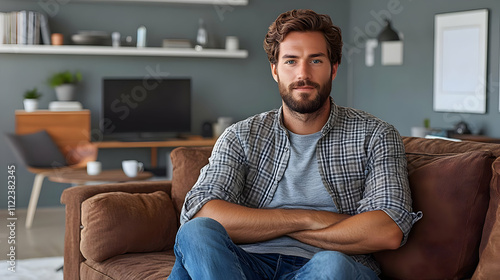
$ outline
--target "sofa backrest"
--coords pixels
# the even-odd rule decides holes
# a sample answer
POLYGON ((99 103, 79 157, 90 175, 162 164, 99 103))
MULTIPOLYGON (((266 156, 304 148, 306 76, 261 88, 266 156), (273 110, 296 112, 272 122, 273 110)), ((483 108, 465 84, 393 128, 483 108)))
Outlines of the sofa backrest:
MULTIPOLYGON (((172 199, 178 215, 179 215, 187 193, 195 183, 200 173, 200 169, 207 164, 212 151, 213 147, 180 147, 175 149, 171 153, 171 157, 173 169, 172 180, 172 199)), ((444 154, 462 153, 472 151, 490 151, 496 157, 500 157, 500 144, 486 143, 465 141, 461 142, 456 142, 438 139, 429 139, 413 137, 402 137, 406 152, 411 153, 444 154)))
POLYGON ((438 154, 461 153, 472 151, 477 151, 481 150, 487 151, 491 151, 495 157, 500 157, 500 144, 492 143, 487 143, 467 141, 457 142, 447 140, 437 139, 429 139, 414 137, 402 137, 406 152, 409 153, 419 153, 438 154))
POLYGON ((172 177, 172 188, 171 193, 174 206, 178 216, 179 216, 187 193, 197 181, 201 168, 207 164, 213 147, 180 147, 175 149, 171 153, 171 159, 173 168, 172 177))

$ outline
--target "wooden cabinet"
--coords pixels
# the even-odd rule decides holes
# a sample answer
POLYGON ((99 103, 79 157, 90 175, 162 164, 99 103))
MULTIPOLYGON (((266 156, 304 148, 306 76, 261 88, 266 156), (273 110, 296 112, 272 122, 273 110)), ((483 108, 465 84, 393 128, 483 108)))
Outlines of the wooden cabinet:
MULTIPOLYGON (((42 130, 46 130, 50 134, 54 141, 63 152, 77 147, 80 145, 90 142, 90 132, 91 128, 90 121, 90 110, 60 112, 56 111, 40 110, 33 112, 26 112, 23 110, 16 110, 16 134, 23 134, 34 133, 42 130)), ((200 136, 191 136, 185 139, 170 140, 149 142, 130 142, 110 141, 92 142, 93 145, 100 149, 107 148, 151 148, 151 167, 157 167, 157 155, 158 148, 165 147, 196 146, 213 146, 217 139, 207 139, 200 136)))
POLYGON ((56 111, 40 110, 33 112, 27 112, 23 110, 15 110, 15 126, 16 134, 23 134, 34 133, 45 129, 62 151, 76 147, 80 144, 90 142, 90 110, 74 111, 68 111, 60 112, 56 111))

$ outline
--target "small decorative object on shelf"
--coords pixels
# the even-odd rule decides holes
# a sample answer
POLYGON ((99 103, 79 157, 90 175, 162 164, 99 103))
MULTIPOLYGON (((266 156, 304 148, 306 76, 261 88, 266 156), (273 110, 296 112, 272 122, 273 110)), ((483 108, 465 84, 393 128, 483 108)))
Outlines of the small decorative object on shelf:
POLYGON ((76 34, 71 35, 72 42, 76 45, 88 45, 107 46, 111 45, 111 36, 109 32, 103 31, 80 31, 76 34))
POLYGON ((55 46, 63 45, 63 43, 64 39, 63 34, 59 33, 54 33, 51 35, 51 39, 52 45, 57 45, 55 46))
POLYGON ((137 31, 137 47, 146 47, 146 31, 147 31, 145 26, 140 26, 137 31))
POLYGON ((234 36, 227 36, 226 38, 225 47, 227 51, 235 51, 239 49, 239 42, 238 37, 234 36))
POLYGON ((60 101, 71 101, 75 99, 76 95, 76 87, 77 83, 81 81, 82 77, 81 73, 77 71, 74 75, 69 71, 65 71, 63 72, 59 72, 54 74, 48 79, 49 85, 55 89, 57 98, 60 101))
POLYGON ((423 124, 424 122, 424 126, 426 129, 430 129, 430 119, 426 118, 425 117, 423 124))
POLYGON ((122 43, 123 46, 127 46, 131 47, 135 45, 134 44, 133 41, 132 36, 126 36, 123 42, 122 43))
POLYGON ((121 43, 120 44, 121 34, 118 32, 113 32, 111 36, 112 36, 112 46, 115 47, 120 47, 121 43))
POLYGON ((468 125, 465 121, 461 121, 457 123, 454 128, 454 133, 461 135, 467 134, 471 134, 471 132, 468 125))
POLYGON ((430 119, 426 118, 423 121, 423 126, 421 127, 419 126, 411 127, 411 136, 414 137, 427 137, 425 136, 432 132, 432 130, 430 126, 430 119))
POLYGON ((39 98, 43 95, 39 93, 36 87, 34 89, 26 91, 24 94, 24 98, 23 102, 24 106, 26 112, 32 112, 37 110, 38 106, 38 98, 39 98))
POLYGON ((208 33, 204 25, 204 23, 203 19, 200 18, 199 21, 199 28, 197 33, 196 42, 197 44, 195 48, 197 50, 201 50, 207 46, 208 42, 208 33))

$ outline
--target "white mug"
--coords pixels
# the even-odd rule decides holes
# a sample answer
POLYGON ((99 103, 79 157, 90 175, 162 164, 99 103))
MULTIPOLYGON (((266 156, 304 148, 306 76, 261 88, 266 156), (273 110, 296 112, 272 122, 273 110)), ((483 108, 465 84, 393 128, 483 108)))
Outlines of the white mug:
POLYGON ((87 174, 92 176, 93 175, 97 175, 101 173, 102 167, 101 162, 97 161, 89 161, 91 162, 87 162, 87 174))
POLYGON ((136 177, 138 173, 143 171, 143 163, 136 160, 126 160, 122 161, 122 167, 125 174, 129 177, 136 177))

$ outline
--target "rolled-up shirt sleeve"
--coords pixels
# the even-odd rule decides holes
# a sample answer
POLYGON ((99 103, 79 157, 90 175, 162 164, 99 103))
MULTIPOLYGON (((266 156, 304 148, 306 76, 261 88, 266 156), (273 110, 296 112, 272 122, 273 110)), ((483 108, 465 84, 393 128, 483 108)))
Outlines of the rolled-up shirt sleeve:
POLYGON ((418 221, 422 216, 421 212, 416 213, 412 212, 412 204, 411 193, 409 185, 407 167, 407 162, 403 143, 399 134, 392 126, 388 126, 379 131, 376 136, 372 138, 368 144, 369 157, 367 166, 365 171, 366 173, 365 188, 363 197, 356 212, 360 213, 369 211, 382 210, 394 220, 404 234, 401 244, 401 246, 405 244, 409 233, 414 223, 418 221))
POLYGON ((223 200, 234 203, 238 203, 238 198, 240 191, 244 184, 245 172, 245 157, 238 138, 231 128, 228 128, 219 138, 216 143, 213 150, 208 164, 201 169, 199 178, 191 190, 187 193, 183 207, 181 212, 180 221, 183 224, 194 217, 199 210, 209 201, 217 199, 223 200))

